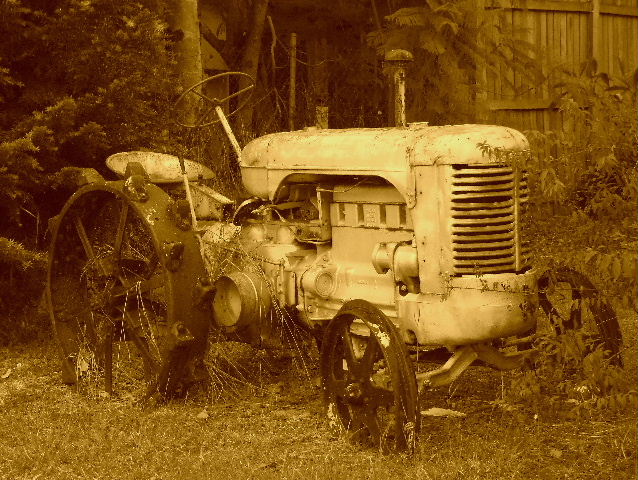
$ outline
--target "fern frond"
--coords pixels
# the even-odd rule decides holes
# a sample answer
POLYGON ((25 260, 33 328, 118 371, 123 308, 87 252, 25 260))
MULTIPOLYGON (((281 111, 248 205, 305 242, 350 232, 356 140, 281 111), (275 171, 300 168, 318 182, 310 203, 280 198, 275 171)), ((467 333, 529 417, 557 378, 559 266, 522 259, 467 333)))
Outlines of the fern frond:
POLYGON ((40 252, 31 251, 24 248, 22 244, 13 240, 4 237, 0 237, 0 264, 7 265, 25 271, 36 269, 39 270, 44 270, 46 266, 46 255, 40 252))
POLYGON ((427 25, 426 10, 422 7, 406 7, 398 10, 392 14, 385 17, 387 21, 397 26, 404 27, 408 27, 419 26, 423 27, 427 25))

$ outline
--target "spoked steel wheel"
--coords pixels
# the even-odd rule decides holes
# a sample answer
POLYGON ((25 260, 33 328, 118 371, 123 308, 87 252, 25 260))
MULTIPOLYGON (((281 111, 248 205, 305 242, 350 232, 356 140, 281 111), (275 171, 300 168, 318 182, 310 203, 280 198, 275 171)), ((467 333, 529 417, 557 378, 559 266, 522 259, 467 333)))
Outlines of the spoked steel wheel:
POLYGON ((70 383, 86 379, 99 379, 107 393, 128 393, 138 397, 158 392, 169 397, 180 387, 204 352, 207 332, 206 307, 198 304, 197 292, 202 290, 198 280, 205 277, 196 237, 171 217, 170 198, 153 184, 140 185, 131 195, 124 182, 111 182, 107 184, 90 185, 78 191, 67 203, 57 218, 50 253, 47 289, 47 297, 55 334, 61 350, 65 382, 70 383))
POLYGON ((403 342, 391 321, 380 310, 364 300, 355 300, 345 304, 326 328, 321 350, 321 369, 324 397, 330 427, 338 433, 345 433, 354 441, 379 448, 384 453, 413 450, 420 424, 420 415, 418 409, 415 373, 403 342))
POLYGON ((230 71, 211 76, 193 85, 184 91, 174 103, 173 108, 175 115, 175 120, 178 125, 188 128, 197 128, 209 126, 221 122, 215 111, 216 107, 221 106, 230 100, 243 95, 244 97, 231 113, 226 114, 226 118, 230 117, 246 106, 254 91, 255 81, 251 76, 243 72, 236 72, 230 71), (208 97, 205 92, 205 87, 209 84, 215 84, 221 79, 227 79, 231 77, 236 77, 246 82, 245 86, 237 91, 226 96, 220 99, 208 97), (194 118, 189 118, 185 112, 194 113, 194 118))
POLYGON ((597 347, 601 347, 607 352, 610 363, 622 366, 622 337, 620 327, 614 310, 590 281, 583 274, 567 268, 563 268, 559 270, 546 272, 538 279, 539 303, 549 322, 547 327, 552 329, 555 334, 560 335, 571 331, 578 332, 583 340, 582 351, 583 357, 597 347))

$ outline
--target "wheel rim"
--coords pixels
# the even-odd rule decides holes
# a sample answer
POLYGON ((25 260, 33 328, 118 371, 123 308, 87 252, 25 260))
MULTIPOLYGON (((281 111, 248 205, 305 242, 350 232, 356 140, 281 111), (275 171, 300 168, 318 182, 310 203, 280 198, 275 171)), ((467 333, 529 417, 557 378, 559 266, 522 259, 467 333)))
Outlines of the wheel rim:
POLYGON ((384 314, 366 301, 353 301, 345 305, 327 327, 322 344, 321 360, 324 397, 330 427, 337 433, 345 433, 351 440, 364 445, 377 447, 384 453, 412 450, 420 424, 420 420, 417 408, 417 390, 415 376, 405 346, 393 325, 384 314))
POLYGON ((540 327, 559 335, 564 334, 570 331, 578 331, 586 342, 582 352, 583 356, 600 345, 605 350, 611 363, 622 367, 622 337, 620 327, 614 310, 595 287, 585 276, 578 272, 567 268, 547 272, 538 279, 539 304, 548 321, 546 325, 540 327))
POLYGON ((75 194, 63 209, 55 226, 50 253, 47 295, 56 338, 59 344, 69 384, 77 379, 98 380, 107 392, 142 397, 150 395, 153 389, 169 397, 176 391, 185 364, 202 355, 207 327, 203 312, 198 312, 193 303, 192 291, 196 286, 191 278, 184 280, 184 267, 192 267, 199 274, 203 269, 190 232, 183 232, 171 224, 166 213, 169 200, 165 193, 152 185, 147 186, 150 197, 143 205, 130 199, 121 189, 124 182, 113 182, 101 188, 89 187, 75 194), (186 242, 183 262, 175 272, 169 270, 163 248, 168 240, 186 242), (182 358, 168 369, 169 362, 174 356, 175 344, 183 345, 182 358), (181 318, 188 318, 188 326, 180 322, 181 318), (186 300, 181 299, 190 287, 186 300), (159 378, 168 373, 168 379, 159 378))

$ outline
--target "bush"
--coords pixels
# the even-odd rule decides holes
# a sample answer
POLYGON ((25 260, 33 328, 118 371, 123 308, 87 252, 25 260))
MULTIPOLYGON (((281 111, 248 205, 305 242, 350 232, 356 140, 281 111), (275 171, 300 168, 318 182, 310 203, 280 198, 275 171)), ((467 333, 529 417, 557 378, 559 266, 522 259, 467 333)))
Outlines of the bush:
POLYGON ((558 94, 555 104, 563 116, 564 130, 546 133, 526 132, 531 143, 533 160, 530 166, 530 178, 533 208, 534 250, 537 256, 537 265, 549 268, 564 265, 583 272, 597 284, 605 296, 625 308, 637 309, 636 257, 638 230, 637 218, 638 186, 638 133, 636 111, 636 77, 613 80, 607 74, 596 72, 596 61, 591 61, 582 65, 579 74, 566 73, 567 80, 556 87, 558 94))
POLYGON ((586 337, 577 331, 571 331, 562 336, 544 335, 539 338, 536 345, 539 350, 539 355, 533 368, 513 373, 504 400, 511 405, 521 405, 531 409, 538 415, 549 416, 555 415, 576 418, 589 418, 603 415, 608 417, 613 415, 634 412, 638 403, 638 395, 632 382, 621 367, 612 364, 601 347, 594 347, 586 337), (586 356, 581 354, 590 351, 586 356))
POLYGON ((0 270, 4 273, 0 278, 0 309, 3 313, 3 323, 0 329, 0 345, 13 341, 35 337, 41 329, 47 330, 47 323, 44 318, 44 312, 38 311, 38 303, 41 297, 44 284, 46 267, 46 258, 44 254, 27 250, 17 242, 0 237, 0 270))
POLYGON ((27 248, 42 248, 46 219, 59 211, 70 192, 61 186, 58 170, 68 167, 89 167, 104 172, 103 160, 113 152, 144 148, 164 152, 182 148, 171 133, 170 106, 177 93, 173 61, 164 20, 165 6, 163 0, 120 1, 98 0, 9 0, 0 3, 0 105, 0 240, 6 248, 0 248, 0 264, 9 269, 9 288, 3 288, 0 301, 5 308, 20 305, 28 292, 41 287, 40 262, 25 269, 22 260, 31 255, 34 260, 41 254, 32 254, 10 239, 19 241, 27 248))

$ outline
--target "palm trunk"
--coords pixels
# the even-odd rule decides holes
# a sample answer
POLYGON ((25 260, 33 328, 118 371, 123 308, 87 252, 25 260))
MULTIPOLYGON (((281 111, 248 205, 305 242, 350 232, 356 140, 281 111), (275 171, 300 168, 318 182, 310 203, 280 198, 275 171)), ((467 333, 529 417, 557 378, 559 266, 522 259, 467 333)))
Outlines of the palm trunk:
MULTIPOLYGON (((252 22, 249 35, 247 39, 240 64, 241 70, 251 76, 256 82, 261 48, 261 42, 265 23, 269 0, 254 0, 252 12, 252 22)), ((251 134, 254 131, 252 126, 254 109, 252 105, 246 105, 240 115, 241 133, 244 137, 251 134)), ((241 79, 239 87, 242 88, 247 85, 247 80, 241 79)))
MULTIPOLYGON (((202 80, 202 65, 198 7, 198 0, 173 0, 171 26, 174 31, 182 33, 182 37, 175 45, 175 49, 180 85, 183 91, 202 80)), ((193 103, 185 99, 183 117, 188 123, 196 123, 196 114, 193 103)))

